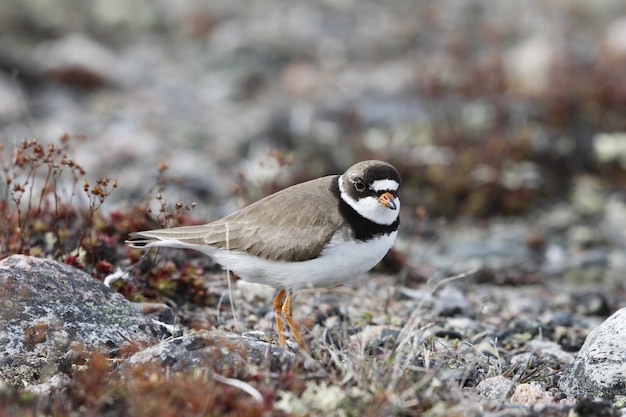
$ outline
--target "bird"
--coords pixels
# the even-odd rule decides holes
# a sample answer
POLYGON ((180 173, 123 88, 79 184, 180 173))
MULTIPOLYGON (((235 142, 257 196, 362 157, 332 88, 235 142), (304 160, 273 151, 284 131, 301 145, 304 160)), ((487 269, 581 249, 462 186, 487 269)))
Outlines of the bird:
POLYGON ((300 347, 306 348, 297 323, 292 316, 292 302, 295 291, 308 288, 330 288, 352 281, 378 264, 394 244, 400 222, 400 176, 394 165, 378 160, 365 160, 352 165, 343 174, 326 176, 293 185, 261 199, 229 215, 204 225, 186 226, 144 231, 131 233, 126 243, 134 248, 150 248, 159 247, 193 249, 211 257, 224 269, 232 271, 245 281, 269 285, 277 289, 273 302, 279 347, 284 347, 283 318, 300 347))

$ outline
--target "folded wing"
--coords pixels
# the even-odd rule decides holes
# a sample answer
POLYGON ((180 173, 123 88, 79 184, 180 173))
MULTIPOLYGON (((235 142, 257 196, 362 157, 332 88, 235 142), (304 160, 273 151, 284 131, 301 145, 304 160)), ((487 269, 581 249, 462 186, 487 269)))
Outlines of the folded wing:
POLYGON ((227 250, 242 252, 270 260, 289 261, 302 261, 317 257, 336 231, 343 225, 343 219, 339 213, 337 196, 327 192, 332 182, 332 177, 325 177, 285 189, 256 202, 237 212, 209 224, 196 226, 188 226, 142 232, 132 234, 128 244, 137 247, 153 246, 198 247, 205 246, 227 250))

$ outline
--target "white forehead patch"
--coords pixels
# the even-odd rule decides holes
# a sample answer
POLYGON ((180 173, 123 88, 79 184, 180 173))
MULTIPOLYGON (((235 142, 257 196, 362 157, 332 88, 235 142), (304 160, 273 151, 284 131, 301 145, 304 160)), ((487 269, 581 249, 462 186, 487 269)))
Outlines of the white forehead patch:
POLYGON ((373 182, 370 188, 372 190, 376 192, 383 191, 391 190, 392 191, 397 191, 399 187, 399 183, 397 181, 389 179, 385 179, 381 180, 377 180, 373 182))

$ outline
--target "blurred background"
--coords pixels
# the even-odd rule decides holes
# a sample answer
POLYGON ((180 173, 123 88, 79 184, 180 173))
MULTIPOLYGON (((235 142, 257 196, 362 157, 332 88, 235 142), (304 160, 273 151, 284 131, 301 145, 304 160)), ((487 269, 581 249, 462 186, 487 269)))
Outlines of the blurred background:
POLYGON ((119 186, 110 198, 120 204, 144 194, 155 181, 159 160, 169 164, 168 175, 176 180, 172 199, 199 202, 195 214, 208 220, 237 209, 247 186, 249 200, 312 177, 341 172, 358 160, 378 157, 395 165, 403 176, 403 250, 426 265, 435 245, 439 254, 432 269, 466 270, 468 262, 498 262, 513 257, 516 265, 541 265, 544 271, 563 271, 572 261, 618 277, 626 268, 626 209, 624 189, 626 182, 626 5, 622 0, 505 2, 493 0, 382 1, 366 0, 268 0, 236 1, 164 0, 153 2, 134 0, 57 0, 6 0, 0 3, 0 141, 8 147, 30 138, 56 143, 63 134, 79 140, 74 157, 92 177, 117 178, 119 186), (454 261, 447 261, 440 255, 454 253, 454 261), (455 236, 446 243, 444 233, 455 236))

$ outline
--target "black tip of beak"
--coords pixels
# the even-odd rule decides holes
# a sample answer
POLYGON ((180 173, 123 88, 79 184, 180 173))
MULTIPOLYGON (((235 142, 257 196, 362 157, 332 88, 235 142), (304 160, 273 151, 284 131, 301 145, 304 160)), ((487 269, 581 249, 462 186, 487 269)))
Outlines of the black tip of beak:
POLYGON ((378 201, 384 206, 390 209, 394 210, 397 208, 397 204, 394 201, 395 199, 394 195, 390 192, 385 192, 380 196, 378 197, 378 201))

